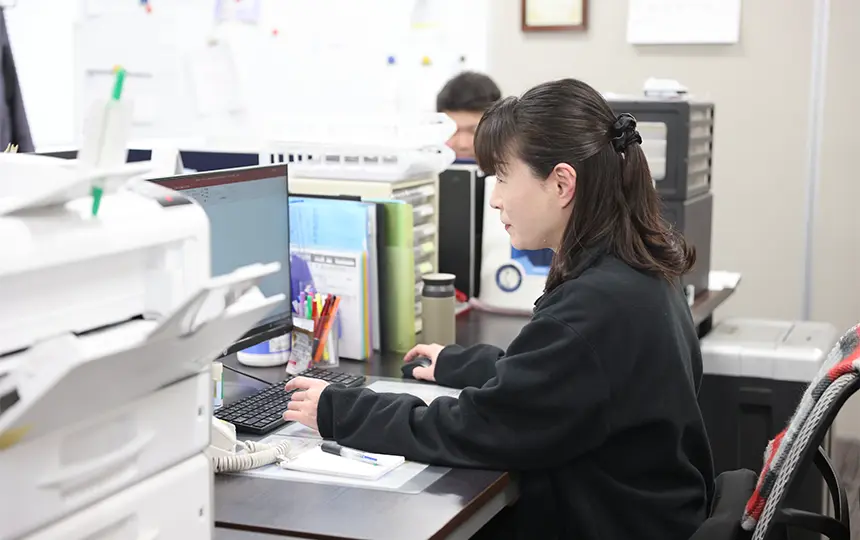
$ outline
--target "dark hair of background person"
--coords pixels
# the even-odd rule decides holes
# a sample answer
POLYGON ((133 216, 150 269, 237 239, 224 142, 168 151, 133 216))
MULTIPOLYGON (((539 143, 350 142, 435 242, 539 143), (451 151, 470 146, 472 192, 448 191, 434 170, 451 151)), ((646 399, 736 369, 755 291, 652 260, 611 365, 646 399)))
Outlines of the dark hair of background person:
POLYGON ((492 79, 481 73, 467 71, 459 74, 447 82, 437 96, 437 112, 458 112, 462 111, 471 112, 483 112, 501 98, 501 91, 492 79))
POLYGON ((484 115, 477 128, 475 142, 477 163, 487 175, 504 174, 506 163, 515 157, 525 162, 539 178, 548 178, 557 164, 568 163, 577 173, 572 213, 563 235, 560 247, 554 255, 547 280, 546 290, 550 291, 571 277, 584 249, 600 245, 633 268, 672 280, 688 272, 695 263, 695 250, 662 219, 659 197, 655 189, 634 118, 630 115, 616 115, 601 95, 586 83, 573 79, 564 79, 540 84, 519 97, 509 97, 494 103, 484 115))

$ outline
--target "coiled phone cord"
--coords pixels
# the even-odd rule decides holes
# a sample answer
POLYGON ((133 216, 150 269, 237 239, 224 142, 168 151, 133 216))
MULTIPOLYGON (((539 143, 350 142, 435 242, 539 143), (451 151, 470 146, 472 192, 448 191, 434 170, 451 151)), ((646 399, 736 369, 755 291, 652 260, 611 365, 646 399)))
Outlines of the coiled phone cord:
POLYGON ((271 464, 286 458, 291 448, 289 441, 285 441, 275 445, 252 441, 240 441, 236 443, 247 452, 221 456, 211 456, 214 473, 227 472, 238 472, 256 468, 271 464))

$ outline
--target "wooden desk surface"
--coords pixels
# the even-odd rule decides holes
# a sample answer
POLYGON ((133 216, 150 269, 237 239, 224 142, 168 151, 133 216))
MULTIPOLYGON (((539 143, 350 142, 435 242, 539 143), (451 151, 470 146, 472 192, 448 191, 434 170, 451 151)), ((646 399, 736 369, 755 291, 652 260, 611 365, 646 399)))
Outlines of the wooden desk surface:
POLYGON ((327 485, 291 482, 239 476, 222 476, 215 479, 215 523, 260 532, 286 533, 309 538, 338 538, 378 540, 399 540, 447 538, 492 500, 505 496, 511 484, 508 474, 491 471, 457 469, 450 472, 419 494, 409 494, 327 485))
MULTIPOLYGON (((459 529, 479 528, 506 504, 515 498, 516 492, 507 472, 458 469, 453 469, 421 493, 411 494, 328 485, 284 481, 242 476, 220 475, 215 478, 215 526, 244 529, 248 531, 287 534, 308 538, 388 539, 398 540, 446 538, 459 529), (481 510, 488 506, 496 507, 488 516, 481 510)), ((268 368, 249 368, 239 365, 233 356, 224 359, 225 364, 261 380, 225 371, 223 392, 234 401, 284 378, 284 367, 268 368)), ((372 365, 382 371, 399 370, 400 357, 396 355, 379 356, 372 365)), ((371 363, 344 361, 339 369, 356 373, 365 372, 371 363)))
POLYGON ((216 527, 213 532, 213 540, 299 540, 300 537, 283 535, 277 535, 265 533, 253 532, 241 530, 216 527))
MULTIPOLYGON (((500 500, 509 502, 515 498, 515 489, 507 472, 454 469, 420 494, 409 494, 326 485, 290 482, 239 476, 218 476, 215 483, 215 524, 262 533, 289 534, 309 538, 391 539, 398 540, 446 538, 460 528, 474 527, 469 521, 479 519, 483 525, 502 507, 487 513, 485 508, 500 500)), ((505 349, 527 321, 525 317, 493 314, 472 310, 457 318, 457 342, 466 346, 486 342, 505 349)), ((284 367, 250 368, 239 365, 234 356, 223 359, 224 364, 261 381, 245 377, 225 376, 225 393, 236 396, 253 393, 265 383, 277 382, 284 378, 284 367)), ((400 377, 401 354, 378 353, 366 362, 342 361, 339 370, 374 377, 400 377)), ((733 290, 702 293, 692 308, 694 321, 697 326, 708 320, 715 309, 730 296, 733 290)), ((245 537, 220 536, 230 534, 218 528, 217 540, 245 540, 245 537)))
MULTIPOLYGON (((310 538, 390 539, 398 540, 446 538, 457 532, 485 524, 502 506, 498 502, 514 500, 516 491, 507 472, 454 469, 419 494, 406 494, 384 491, 226 475, 215 477, 215 525, 258 532, 289 534, 310 538), (485 508, 498 506, 486 516, 485 508)), ((467 345, 487 341, 505 348, 524 324, 525 318, 478 313, 468 313, 458 319, 458 342, 467 345)), ((263 386, 284 379, 284 367, 250 368, 242 365, 232 356, 222 359, 224 364, 251 377, 243 377, 225 372, 224 393, 236 399, 254 393, 263 386)), ((366 362, 342 361, 339 370, 374 377, 400 377, 401 354, 378 353, 366 362)))
POLYGON ((736 291, 733 287, 715 291, 706 291, 697 297, 691 309, 693 317, 694 324, 698 327, 712 317, 714 311, 730 297, 736 291))

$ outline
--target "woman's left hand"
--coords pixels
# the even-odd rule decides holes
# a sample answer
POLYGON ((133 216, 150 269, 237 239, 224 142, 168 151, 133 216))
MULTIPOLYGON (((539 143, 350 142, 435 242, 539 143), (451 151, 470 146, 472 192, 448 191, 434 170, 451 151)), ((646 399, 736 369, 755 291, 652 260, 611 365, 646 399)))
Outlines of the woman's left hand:
POLYGON ((318 379, 303 377, 296 377, 288 382, 285 386, 285 391, 289 392, 295 390, 288 405, 288 410, 284 412, 283 416, 285 420, 298 422, 306 426, 318 431, 317 410, 321 393, 329 383, 318 379))

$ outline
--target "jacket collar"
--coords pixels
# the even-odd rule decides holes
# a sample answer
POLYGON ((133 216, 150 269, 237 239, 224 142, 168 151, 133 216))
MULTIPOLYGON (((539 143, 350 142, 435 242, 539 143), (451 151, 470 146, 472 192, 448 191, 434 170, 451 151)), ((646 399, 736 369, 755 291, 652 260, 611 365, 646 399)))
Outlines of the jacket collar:
MULTIPOLYGON (((565 280, 566 281, 574 280, 587 270, 596 265, 607 252, 606 244, 602 242, 595 245, 584 248, 581 252, 573 269, 565 280)), ((544 290, 543 294, 535 300, 534 307, 535 311, 543 301, 545 299, 552 295, 554 291, 548 291, 544 290)))

